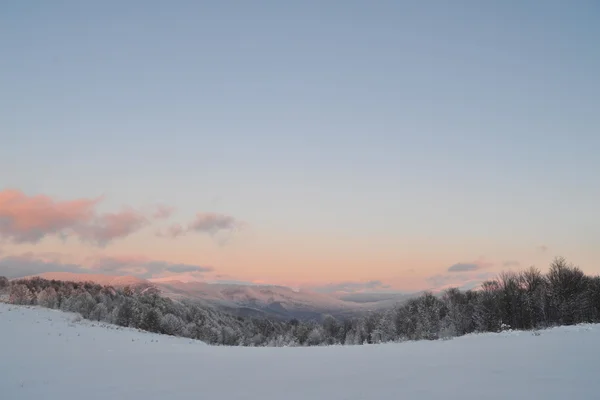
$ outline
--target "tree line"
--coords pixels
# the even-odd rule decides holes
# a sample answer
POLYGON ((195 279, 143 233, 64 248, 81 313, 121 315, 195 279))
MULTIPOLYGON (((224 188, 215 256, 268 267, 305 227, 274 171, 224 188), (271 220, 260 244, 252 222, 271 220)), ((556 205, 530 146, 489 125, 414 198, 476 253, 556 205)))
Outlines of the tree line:
POLYGON ((351 345, 425 339, 445 339, 477 332, 497 332, 508 329, 528 330, 588 322, 600 322, 600 276, 587 276, 577 267, 567 263, 564 258, 555 258, 546 274, 533 267, 521 272, 502 272, 497 278, 484 282, 479 289, 463 291, 452 287, 437 295, 427 292, 392 308, 346 319, 337 319, 329 315, 319 320, 301 321, 294 319, 287 321, 235 316, 185 300, 177 301, 162 296, 155 287, 134 287, 116 288, 87 282, 83 283, 67 282, 37 278, 8 281, 5 277, 0 277, 0 288, 9 291, 9 303, 35 305, 79 313, 85 318, 153 332, 198 339, 210 344, 248 346, 307 346, 341 344, 351 345))

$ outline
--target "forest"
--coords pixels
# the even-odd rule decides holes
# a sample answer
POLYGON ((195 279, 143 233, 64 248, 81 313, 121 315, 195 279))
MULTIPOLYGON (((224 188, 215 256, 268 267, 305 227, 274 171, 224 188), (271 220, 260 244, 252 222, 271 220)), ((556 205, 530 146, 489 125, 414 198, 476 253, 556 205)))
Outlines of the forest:
POLYGON ((82 318, 153 332, 202 340, 209 344, 235 346, 292 346, 353 345, 398 341, 447 339, 475 332, 497 332, 510 329, 523 330, 536 330, 561 325, 600 322, 600 277, 587 275, 563 258, 555 258, 545 274, 533 267, 520 272, 501 272, 496 279, 485 281, 477 290, 462 291, 453 287, 440 293, 427 292, 388 309, 341 320, 328 315, 319 320, 307 321, 292 320, 286 321, 235 316, 185 300, 177 301, 165 297, 154 287, 130 287, 118 288, 90 283, 77 283, 35 278, 11 280, 0 276, 0 293, 5 292, 10 304, 33 305, 82 314, 82 318))

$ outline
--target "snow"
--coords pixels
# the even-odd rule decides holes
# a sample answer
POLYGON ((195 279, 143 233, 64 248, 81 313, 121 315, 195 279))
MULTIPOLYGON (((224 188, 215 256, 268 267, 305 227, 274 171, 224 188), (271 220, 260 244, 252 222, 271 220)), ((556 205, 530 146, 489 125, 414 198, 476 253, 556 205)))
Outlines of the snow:
POLYGON ((402 399, 597 399, 600 392, 600 325, 582 325, 541 331, 538 337, 529 332, 511 332, 465 336, 454 340, 359 346, 342 346, 303 348, 262 348, 212 347, 201 342, 96 324, 89 321, 74 322, 76 315, 46 309, 0 304, 0 396, 3 400, 54 399, 128 399, 132 400, 185 399, 402 399))

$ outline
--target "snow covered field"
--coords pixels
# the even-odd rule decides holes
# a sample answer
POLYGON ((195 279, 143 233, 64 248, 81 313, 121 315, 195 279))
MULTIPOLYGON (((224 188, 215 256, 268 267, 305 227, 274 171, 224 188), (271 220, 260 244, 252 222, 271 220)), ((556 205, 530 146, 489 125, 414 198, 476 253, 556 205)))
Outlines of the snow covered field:
POLYGON ((21 400, 128 399, 132 400, 185 399, 442 399, 600 399, 600 325, 565 327, 542 331, 540 337, 528 332, 512 332, 468 336, 448 341, 423 342, 345 347, 295 348, 242 348, 212 347, 199 342, 124 329, 95 326, 89 321, 73 322, 74 315, 46 309, 22 307, 0 304, 0 399, 5 400, 21 400))

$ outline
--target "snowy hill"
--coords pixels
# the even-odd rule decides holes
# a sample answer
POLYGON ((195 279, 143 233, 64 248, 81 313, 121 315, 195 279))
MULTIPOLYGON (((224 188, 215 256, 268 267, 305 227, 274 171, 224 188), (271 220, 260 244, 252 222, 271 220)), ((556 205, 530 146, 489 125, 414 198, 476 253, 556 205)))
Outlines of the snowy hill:
POLYGON ((600 325, 583 325, 550 329, 536 336, 528 332, 512 332, 466 336, 448 341, 428 341, 378 345, 295 348, 252 348, 207 346, 201 342, 94 324, 88 321, 73 322, 75 315, 46 309, 0 304, 0 337, 4 345, 0 359, 0 384, 2 400, 77 399, 120 399, 143 400, 207 398, 214 399, 303 399, 497 399, 578 399, 597 399, 600 392, 600 346, 600 325))

